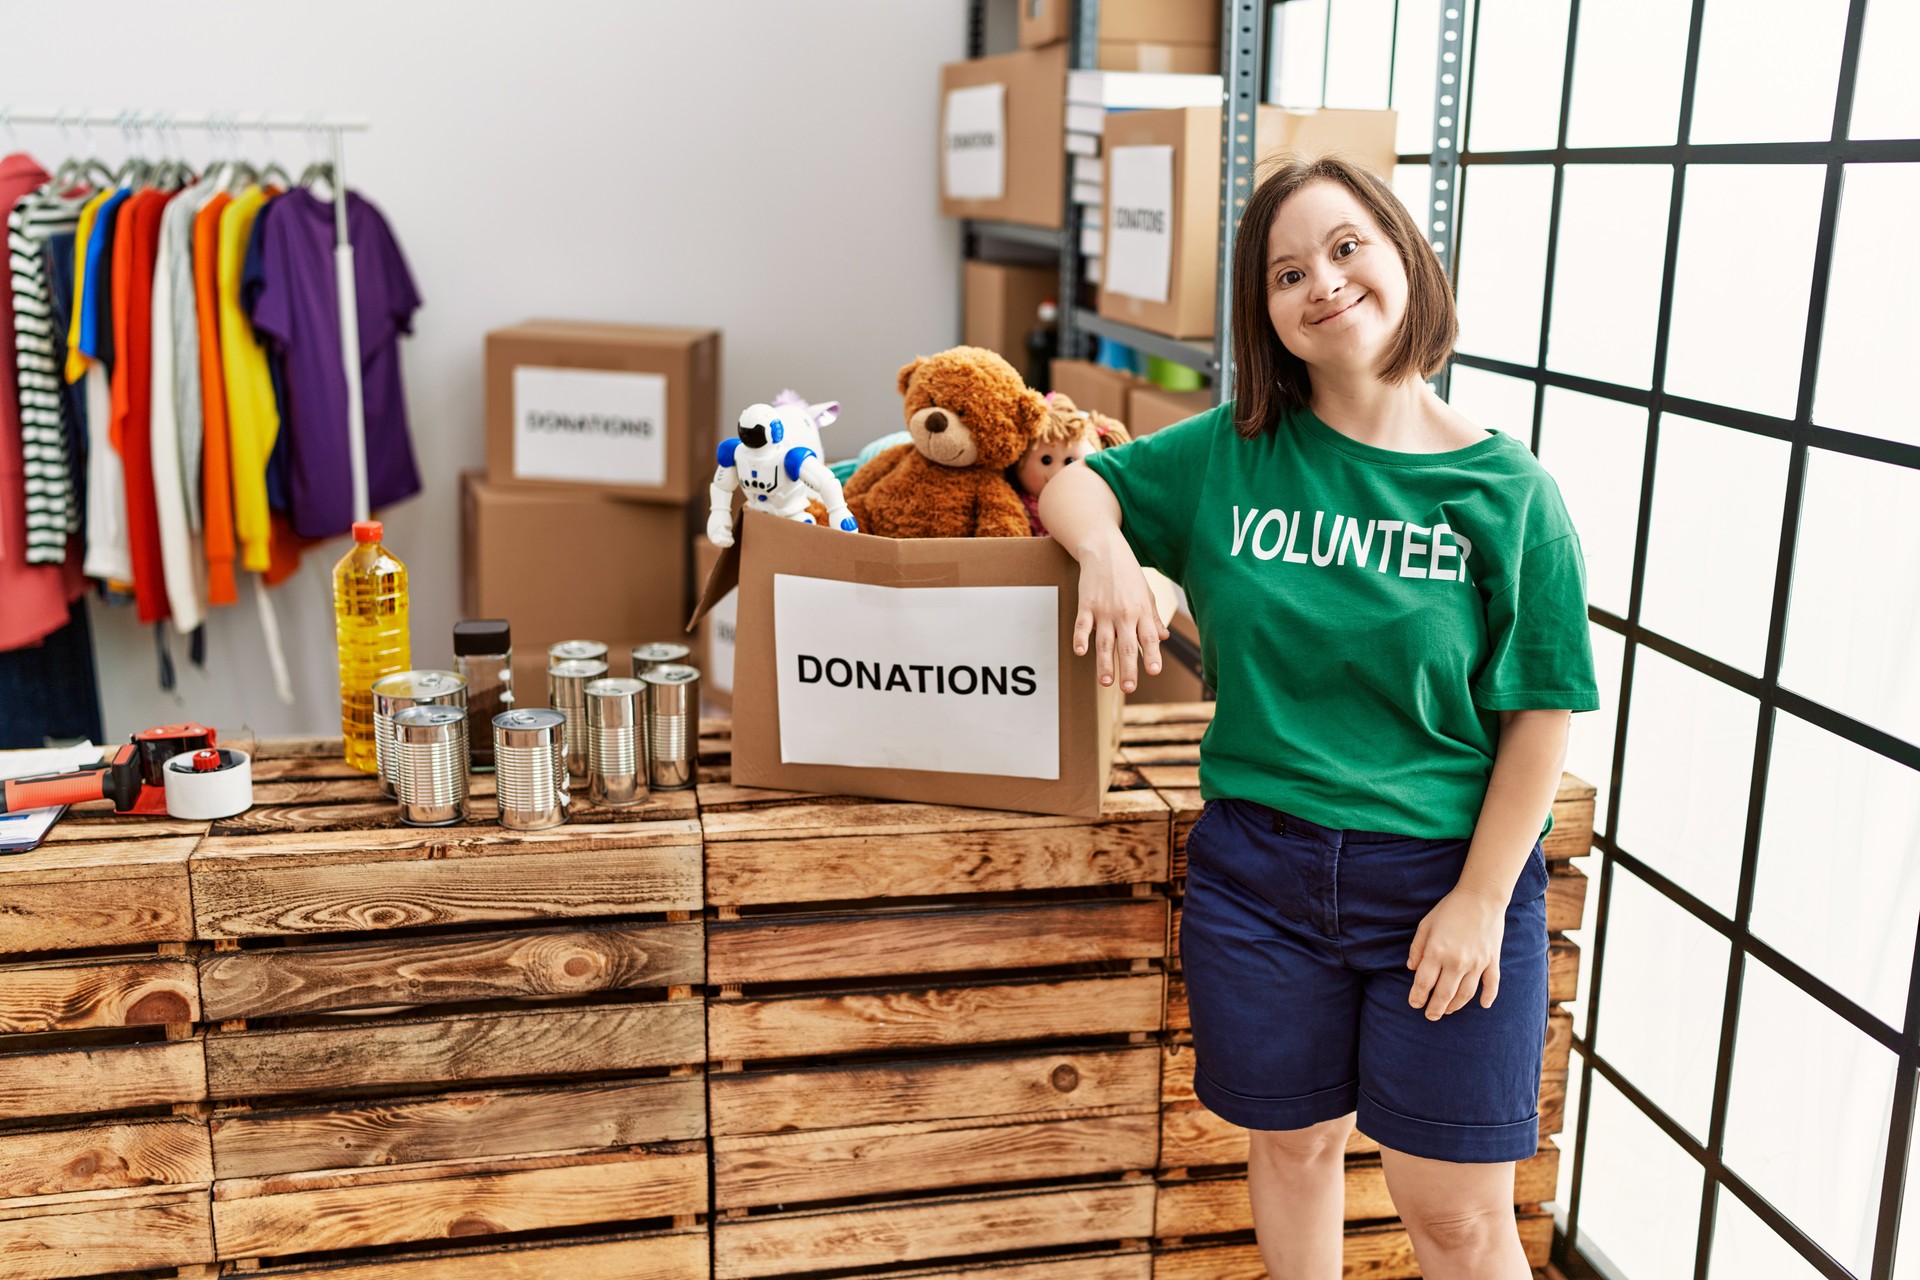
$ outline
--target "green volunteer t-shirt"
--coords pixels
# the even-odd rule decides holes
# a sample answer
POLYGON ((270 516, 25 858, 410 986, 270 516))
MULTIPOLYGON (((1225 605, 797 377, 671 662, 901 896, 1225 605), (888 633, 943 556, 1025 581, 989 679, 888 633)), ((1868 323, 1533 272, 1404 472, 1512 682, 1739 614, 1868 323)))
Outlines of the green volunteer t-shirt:
POLYGON ((1200 754, 1203 797, 1250 799, 1330 827, 1445 839, 1471 836, 1490 778, 1503 710, 1599 707, 1588 628, 1582 551, 1557 486, 1524 445, 1500 431, 1461 449, 1422 455, 1381 449, 1348 439, 1303 409, 1252 441, 1236 434, 1230 404, 1087 459, 1120 501, 1123 532, 1138 558, 1183 585, 1202 639, 1203 674, 1219 699, 1200 754))

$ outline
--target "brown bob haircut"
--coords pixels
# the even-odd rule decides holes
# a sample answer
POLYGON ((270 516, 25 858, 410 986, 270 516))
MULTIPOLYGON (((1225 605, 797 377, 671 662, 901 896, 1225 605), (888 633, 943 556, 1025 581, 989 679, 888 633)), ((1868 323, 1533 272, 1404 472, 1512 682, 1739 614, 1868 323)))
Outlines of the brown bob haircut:
POLYGON ((1430 244, 1386 181, 1336 155, 1310 159, 1282 158, 1258 183, 1242 215, 1234 244, 1231 280, 1236 430, 1250 439, 1275 424, 1281 414, 1307 407, 1311 398, 1310 374, 1305 363, 1285 348, 1268 319, 1267 253, 1269 232, 1284 201, 1309 183, 1322 180, 1340 183, 1353 193, 1398 252, 1409 283, 1406 314, 1377 372, 1384 382, 1435 375, 1449 358, 1458 330, 1452 289, 1430 244))

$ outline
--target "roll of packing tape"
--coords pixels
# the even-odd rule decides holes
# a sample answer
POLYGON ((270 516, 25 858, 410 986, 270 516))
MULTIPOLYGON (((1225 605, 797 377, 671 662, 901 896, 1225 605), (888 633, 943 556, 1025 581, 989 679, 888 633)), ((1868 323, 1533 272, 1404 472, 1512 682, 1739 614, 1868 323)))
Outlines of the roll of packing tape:
POLYGON ((250 757, 244 752, 229 747, 181 753, 170 758, 163 768, 166 809, 171 817, 189 820, 211 820, 235 816, 250 808, 253 801, 250 757))

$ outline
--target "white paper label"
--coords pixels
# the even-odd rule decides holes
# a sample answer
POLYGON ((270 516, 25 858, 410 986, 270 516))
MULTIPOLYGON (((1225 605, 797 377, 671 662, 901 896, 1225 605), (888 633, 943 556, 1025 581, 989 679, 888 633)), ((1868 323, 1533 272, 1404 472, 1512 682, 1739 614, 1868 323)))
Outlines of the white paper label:
POLYGON ((1173 234, 1173 147, 1165 145, 1114 148, 1110 153, 1110 177, 1108 229, 1105 245, 1105 289, 1154 302, 1166 302, 1169 298, 1173 234))
POLYGON ((1052 586, 897 588, 788 575, 774 575, 774 600, 781 752, 784 763, 856 766, 1057 779, 1059 775, 1058 591, 1052 586))
POLYGON ((522 478, 658 486, 666 482, 666 377, 660 374, 518 365, 513 372, 513 475, 522 478))
POLYGON ((729 592, 708 611, 703 623, 708 638, 704 678, 708 688, 730 694, 733 690, 738 592, 736 588, 729 592))
POLYGON ((997 200, 1005 195, 1005 84, 994 83, 950 90, 946 96, 942 135, 945 193, 951 199, 997 200))

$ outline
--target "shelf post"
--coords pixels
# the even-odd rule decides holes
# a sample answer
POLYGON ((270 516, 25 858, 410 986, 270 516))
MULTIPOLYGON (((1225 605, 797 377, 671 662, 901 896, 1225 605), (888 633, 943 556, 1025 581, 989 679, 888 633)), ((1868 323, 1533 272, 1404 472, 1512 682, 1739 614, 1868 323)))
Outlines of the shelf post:
MULTIPOLYGON (((1082 274, 1078 215, 1073 199, 1073 166, 1070 160, 1064 166, 1062 204, 1063 211, 1059 250, 1059 296, 1056 300, 1059 357, 1071 359, 1083 358, 1083 332, 1078 322, 1082 274)), ((1069 36, 1069 68, 1075 70, 1094 69, 1097 63, 1100 0, 1072 0, 1069 36)))
MULTIPOLYGON (((1443 0, 1437 37, 1436 68, 1434 83, 1434 125, 1430 169, 1430 196, 1422 223, 1448 281, 1454 280, 1457 211, 1459 200, 1459 155, 1463 121, 1465 45, 1464 0, 1443 0)), ((1444 398, 1449 392, 1451 361, 1434 379, 1437 392, 1444 398)))
POLYGON ((1214 403, 1223 403, 1232 397, 1232 267, 1235 233, 1240 214, 1251 191, 1255 172, 1257 108, 1261 99, 1261 70, 1268 0, 1222 0, 1221 71, 1223 89, 1221 146, 1220 223, 1214 349, 1214 403))

